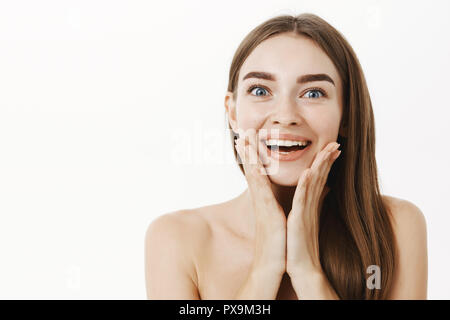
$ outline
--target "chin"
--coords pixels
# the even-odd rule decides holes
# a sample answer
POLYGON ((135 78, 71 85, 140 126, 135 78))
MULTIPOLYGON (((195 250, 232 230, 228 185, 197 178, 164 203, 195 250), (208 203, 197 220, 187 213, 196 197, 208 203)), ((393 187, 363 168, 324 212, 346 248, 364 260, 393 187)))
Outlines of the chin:
POLYGON ((272 172, 269 167, 269 169, 267 169, 268 177, 272 183, 282 186, 297 186, 298 182, 298 180, 301 176, 302 170, 297 170, 299 171, 294 172, 291 170, 283 170, 282 168, 278 167, 279 168, 272 169, 272 172))

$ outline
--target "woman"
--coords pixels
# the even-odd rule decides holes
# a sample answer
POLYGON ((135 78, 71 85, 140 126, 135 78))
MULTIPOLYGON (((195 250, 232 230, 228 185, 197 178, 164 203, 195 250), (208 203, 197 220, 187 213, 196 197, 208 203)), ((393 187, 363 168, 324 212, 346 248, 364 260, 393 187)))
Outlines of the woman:
POLYGON ((370 97, 362 70, 354 51, 342 35, 325 21, 313 14, 302 14, 298 16, 278 16, 263 23, 250 32, 240 45, 232 61, 225 103, 236 158, 248 184, 248 188, 236 198, 220 204, 168 213, 154 220, 147 229, 145 246, 147 295, 149 299, 427 299, 427 239, 425 219, 420 209, 408 201, 380 194, 377 178, 374 119, 370 97))

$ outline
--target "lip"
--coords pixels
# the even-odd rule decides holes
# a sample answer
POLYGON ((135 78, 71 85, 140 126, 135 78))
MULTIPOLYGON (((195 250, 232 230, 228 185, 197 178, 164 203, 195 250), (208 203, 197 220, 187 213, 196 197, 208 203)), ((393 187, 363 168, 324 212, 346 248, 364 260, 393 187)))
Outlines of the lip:
POLYGON ((285 133, 274 134, 268 133, 268 134, 261 138, 261 141, 272 139, 288 140, 301 141, 307 141, 312 142, 311 139, 308 138, 303 136, 293 134, 285 133))
POLYGON ((312 140, 310 138, 294 134, 286 133, 277 133, 271 134, 270 131, 267 135, 259 137, 261 142, 267 150, 267 155, 271 158, 280 161, 294 161, 300 158, 303 154, 309 150, 312 144, 312 140), (286 154, 281 153, 266 147, 265 140, 271 139, 290 140, 297 141, 308 141, 309 143, 307 147, 302 150, 293 151, 286 154))
POLYGON ((312 143, 309 143, 304 149, 290 152, 286 154, 280 153, 277 151, 269 149, 271 148, 266 147, 268 156, 276 160, 281 161, 294 161, 300 158, 303 154, 309 150, 312 143))

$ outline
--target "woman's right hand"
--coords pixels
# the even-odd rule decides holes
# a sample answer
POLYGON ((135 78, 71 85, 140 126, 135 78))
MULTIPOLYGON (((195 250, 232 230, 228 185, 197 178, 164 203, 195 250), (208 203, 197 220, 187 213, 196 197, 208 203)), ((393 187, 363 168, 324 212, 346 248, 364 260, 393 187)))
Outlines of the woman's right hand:
POLYGON ((285 213, 272 192, 271 183, 259 156, 259 141, 255 130, 250 129, 240 135, 236 142, 236 149, 243 165, 253 208, 253 213, 255 217, 255 252, 252 270, 272 273, 279 275, 284 275, 286 267, 286 227, 287 223, 285 213))

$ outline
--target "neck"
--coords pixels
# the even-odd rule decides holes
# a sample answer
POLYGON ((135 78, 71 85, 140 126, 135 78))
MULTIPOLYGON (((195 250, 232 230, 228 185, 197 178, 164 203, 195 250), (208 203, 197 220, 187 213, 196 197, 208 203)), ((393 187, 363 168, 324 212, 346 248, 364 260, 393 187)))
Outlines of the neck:
POLYGON ((283 186, 272 183, 271 184, 272 191, 276 199, 283 209, 284 213, 287 218, 290 211, 291 211, 294 194, 295 194, 296 186, 283 186))
MULTIPOLYGON (((297 186, 282 186, 272 183, 271 185, 273 193, 278 202, 282 207, 286 217, 287 218, 291 210, 294 196, 297 186)), ((325 185, 321 194, 318 208, 321 208, 322 203, 324 198, 330 189, 325 185)))
MULTIPOLYGON (((275 198, 283 209, 284 213, 287 218, 292 208, 292 204, 295 191, 297 186, 283 186, 272 183, 271 187, 275 198)), ((250 190, 247 188, 245 192, 241 194, 241 199, 243 200, 242 205, 243 210, 239 212, 243 212, 248 213, 238 218, 245 224, 242 226, 245 231, 244 233, 248 235, 251 239, 254 235, 254 231, 255 219, 254 212, 252 211, 250 190)), ((330 189, 325 185, 319 201, 319 210, 321 209, 323 201, 326 195, 330 189)))

